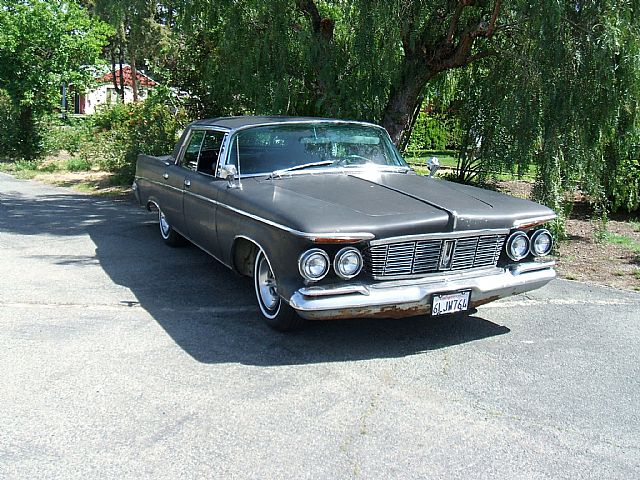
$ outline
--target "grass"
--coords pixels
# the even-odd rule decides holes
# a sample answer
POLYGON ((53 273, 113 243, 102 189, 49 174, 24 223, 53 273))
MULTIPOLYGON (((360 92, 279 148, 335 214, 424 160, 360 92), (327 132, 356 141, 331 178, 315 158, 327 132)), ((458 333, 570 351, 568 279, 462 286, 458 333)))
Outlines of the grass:
MULTIPOLYGON (((409 164, 420 174, 425 175, 429 174, 426 164, 431 157, 437 158, 441 167, 447 169, 456 169, 458 165, 457 156, 459 152, 452 150, 419 150, 417 151, 404 151, 404 157, 409 164)), ((522 180, 531 181, 535 180, 536 174, 536 169, 534 165, 530 165, 527 170, 521 175, 509 171, 493 172, 488 172, 499 181, 503 181, 522 180)))
POLYGON ((92 166, 91 162, 85 159, 79 158, 73 158, 65 161, 64 163, 64 167, 67 171, 72 172, 87 171, 91 170, 92 166))
POLYGON ((434 151, 422 150, 413 152, 409 151, 405 151, 405 158, 409 164, 415 167, 425 166, 428 160, 432 157, 437 158, 441 166, 442 167, 457 168, 457 152, 453 151, 434 151))
POLYGON ((18 178, 25 179, 29 179, 33 178, 37 175, 38 171, 39 162, 32 160, 18 160, 14 162, 4 162, 0 163, 0 172, 9 173, 16 176, 18 178))
POLYGON ((626 236, 606 231, 601 234, 601 236, 603 241, 607 243, 612 244, 619 245, 631 251, 636 253, 640 253, 640 243, 634 239, 626 236))

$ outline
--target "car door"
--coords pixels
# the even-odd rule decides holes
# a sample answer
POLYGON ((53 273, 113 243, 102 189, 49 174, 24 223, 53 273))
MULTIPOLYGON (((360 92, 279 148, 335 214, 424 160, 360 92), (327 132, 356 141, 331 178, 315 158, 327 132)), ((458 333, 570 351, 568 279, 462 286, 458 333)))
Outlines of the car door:
POLYGON ((162 197, 160 207, 166 216, 169 223, 173 228, 182 233, 188 234, 187 227, 184 216, 183 202, 185 183, 188 183, 187 177, 191 172, 196 170, 198 157, 204 134, 204 130, 192 130, 185 143, 185 147, 180 152, 176 163, 167 163, 163 176, 165 184, 165 192, 162 197))
POLYGON ((217 239, 216 226, 217 202, 219 191, 227 185, 226 181, 216 177, 214 173, 216 169, 218 160, 225 135, 225 131, 207 130, 202 141, 198 157, 196 170, 188 173, 185 180, 184 213, 187 230, 189 238, 199 246, 214 256, 221 258, 217 239))

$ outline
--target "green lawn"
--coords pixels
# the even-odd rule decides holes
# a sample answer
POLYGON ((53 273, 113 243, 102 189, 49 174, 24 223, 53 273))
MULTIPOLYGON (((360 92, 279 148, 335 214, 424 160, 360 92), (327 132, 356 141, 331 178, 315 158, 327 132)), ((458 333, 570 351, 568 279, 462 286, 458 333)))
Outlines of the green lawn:
MULTIPOLYGON (((436 157, 439 161, 441 168, 446 169, 453 169, 457 168, 457 151, 451 150, 418 150, 416 151, 405 151, 404 158, 418 173, 428 175, 429 171, 425 166, 430 157, 436 157)), ((498 181, 506 181, 517 180, 534 181, 536 174, 535 166, 531 165, 526 173, 522 175, 518 175, 509 171, 493 172, 498 181)))

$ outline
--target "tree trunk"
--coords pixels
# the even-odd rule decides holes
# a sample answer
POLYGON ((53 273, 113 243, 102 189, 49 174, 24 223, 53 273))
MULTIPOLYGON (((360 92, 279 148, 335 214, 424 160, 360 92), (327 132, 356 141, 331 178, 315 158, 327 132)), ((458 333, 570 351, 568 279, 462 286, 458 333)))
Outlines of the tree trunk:
POLYGON ((125 101, 125 84, 123 68, 124 60, 124 54, 122 44, 120 44, 119 51, 119 69, 120 91, 120 95, 123 104, 125 101))
POLYGON ((118 80, 116 74, 116 62, 115 49, 115 45, 112 45, 111 50, 110 48, 111 60, 111 67, 112 79, 115 91, 117 95, 120 95, 121 85, 119 87, 118 82, 118 80))
POLYGON ((407 58, 401 70, 400 78, 392 87, 388 102, 383 113, 382 124, 388 131, 394 144, 401 150, 405 148, 409 141, 411 131, 419 113, 422 99, 422 91, 429 80, 433 77, 433 73, 423 66, 420 68, 420 63, 407 58))
POLYGON ((130 64, 131 70, 131 78, 133 98, 133 102, 138 102, 139 98, 138 94, 137 73, 135 55, 131 54, 130 64))

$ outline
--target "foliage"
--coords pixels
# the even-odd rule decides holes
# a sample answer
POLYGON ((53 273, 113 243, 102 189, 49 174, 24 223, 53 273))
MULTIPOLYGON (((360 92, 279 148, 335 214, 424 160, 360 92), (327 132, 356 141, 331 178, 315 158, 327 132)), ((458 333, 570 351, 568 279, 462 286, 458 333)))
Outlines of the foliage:
POLYGON ((17 115, 15 107, 5 90, 0 89, 0 116, 3 120, 0 126, 0 160, 14 157, 17 153, 15 139, 17 137, 19 129, 16 123, 17 115))
POLYGON ((457 118, 449 114, 421 111, 413 128, 412 133, 407 149, 408 151, 421 150, 440 150, 453 149, 457 150, 460 146, 460 131, 457 118))
POLYGON ((172 152, 180 132, 187 122, 186 112, 180 103, 168 89, 160 87, 151 92, 145 101, 131 104, 117 104, 104 108, 94 116, 96 128, 93 139, 80 152, 81 157, 105 170, 116 173, 116 183, 128 183, 133 180, 135 165, 138 154, 161 155, 172 152))
POLYGON ((81 69, 82 65, 93 64, 98 58, 110 30, 105 24, 89 17, 75 0, 0 0, 0 88, 5 90, 15 109, 19 131, 12 139, 18 154, 28 158, 38 153, 39 141, 36 121, 42 113, 47 112, 60 100, 59 90, 62 81, 81 84, 89 78, 89 72, 81 69))
POLYGON ((81 117, 70 117, 63 119, 53 115, 44 117, 47 124, 47 128, 44 134, 45 146, 46 153, 54 154, 62 150, 64 150, 73 155, 77 154, 85 143, 91 141, 93 129, 93 120, 91 116, 81 117))

